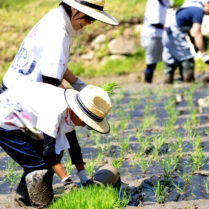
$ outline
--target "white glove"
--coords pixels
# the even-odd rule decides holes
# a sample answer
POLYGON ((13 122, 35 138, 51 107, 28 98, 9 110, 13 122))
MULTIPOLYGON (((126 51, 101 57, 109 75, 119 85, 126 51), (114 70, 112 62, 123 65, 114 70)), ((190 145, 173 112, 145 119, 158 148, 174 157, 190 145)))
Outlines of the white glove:
POLYGON ((88 180, 88 178, 85 170, 83 170, 85 169, 81 170, 78 172, 77 173, 78 176, 80 180, 81 184, 85 184, 88 180))
POLYGON ((83 81, 78 78, 77 79, 73 84, 70 85, 75 89, 75 90, 80 91, 85 87, 87 86, 87 84, 83 82, 83 81))
POLYGON ((207 64, 209 64, 209 55, 205 52, 201 54, 202 61, 207 64))

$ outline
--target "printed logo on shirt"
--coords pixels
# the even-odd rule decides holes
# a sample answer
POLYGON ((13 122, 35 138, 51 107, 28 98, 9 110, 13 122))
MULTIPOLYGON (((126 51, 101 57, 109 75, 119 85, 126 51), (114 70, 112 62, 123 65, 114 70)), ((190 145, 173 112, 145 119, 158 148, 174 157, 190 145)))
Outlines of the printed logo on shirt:
POLYGON ((28 52, 26 48, 24 48, 24 44, 23 43, 15 58, 14 62, 13 62, 11 67, 15 70, 19 69, 18 70, 18 74, 19 73, 23 75, 27 75, 31 74, 34 70, 36 65, 36 61, 34 60, 30 63, 29 61, 29 57, 28 52))

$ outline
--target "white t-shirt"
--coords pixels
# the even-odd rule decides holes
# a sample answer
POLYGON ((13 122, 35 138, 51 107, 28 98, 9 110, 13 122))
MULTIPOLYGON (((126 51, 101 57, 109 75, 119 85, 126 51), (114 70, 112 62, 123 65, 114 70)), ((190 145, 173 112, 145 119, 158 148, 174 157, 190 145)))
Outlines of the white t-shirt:
POLYGON ((147 0, 146 6, 145 8, 144 21, 141 32, 141 36, 154 37, 161 37, 162 35, 163 30, 155 27, 151 26, 151 24, 165 24, 165 22, 166 12, 169 6, 169 4, 168 0, 162 0, 163 5, 158 1, 160 0, 147 0))
POLYGON ((73 123, 70 118, 68 106, 65 100, 64 93, 64 89, 59 88, 46 83, 33 82, 28 85, 24 85, 9 89, 0 95, 0 127, 9 130, 20 130, 31 136, 32 138, 37 139, 43 140, 43 133, 44 133, 52 137, 56 138, 55 150, 58 155, 62 150, 67 149, 70 147, 67 139, 65 134, 72 131, 75 127, 73 123))
POLYGON ((23 41, 19 50, 5 75, 4 76, 3 81, 6 87, 9 88, 13 86, 17 86, 23 83, 28 82, 42 82, 42 75, 58 79, 61 81, 66 70, 70 57, 70 48, 72 44, 72 38, 80 33, 79 31, 75 31, 72 26, 69 17, 62 6, 60 6, 52 10, 43 17, 32 29, 23 41))

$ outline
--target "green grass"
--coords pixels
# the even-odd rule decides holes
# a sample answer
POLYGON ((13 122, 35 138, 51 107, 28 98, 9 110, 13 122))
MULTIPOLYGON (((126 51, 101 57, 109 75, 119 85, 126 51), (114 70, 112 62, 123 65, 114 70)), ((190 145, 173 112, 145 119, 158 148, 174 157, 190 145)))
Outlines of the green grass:
POLYGON ((53 202, 51 206, 48 208, 53 209, 83 209, 115 209, 124 208, 124 207, 127 203, 126 204, 127 200, 126 198, 122 200, 119 199, 118 194, 116 190, 110 187, 108 187, 104 188, 104 187, 93 186, 88 188, 83 188, 83 187, 76 191, 71 191, 66 195, 65 195, 61 198, 53 202))

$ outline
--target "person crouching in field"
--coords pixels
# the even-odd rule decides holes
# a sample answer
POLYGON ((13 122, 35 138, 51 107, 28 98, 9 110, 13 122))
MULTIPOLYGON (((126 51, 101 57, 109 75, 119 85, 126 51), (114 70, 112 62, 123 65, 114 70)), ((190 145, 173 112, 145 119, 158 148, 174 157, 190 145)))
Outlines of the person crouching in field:
MULTIPOLYGON (((77 187, 65 170, 61 162, 62 155, 64 150, 68 150, 73 164, 76 166, 78 176, 82 185, 87 186, 95 183, 93 178, 89 179, 86 173, 82 156, 81 149, 76 137, 69 134, 74 130, 75 126, 79 126, 83 127, 87 126, 100 133, 107 133, 111 130, 108 123, 105 119, 111 108, 111 102, 107 93, 97 86, 89 85, 84 88, 79 92, 72 89, 62 89, 49 84, 35 82, 28 85, 20 86, 15 88, 11 88, 4 92, 0 96, 0 145, 8 155, 12 158, 23 168, 24 172, 16 191, 15 198, 16 203, 21 206, 31 206, 41 208, 45 207, 52 201, 53 197, 52 179, 54 172, 56 173, 63 183, 66 192, 77 187)), ((97 180, 104 184, 110 184, 114 185, 119 179, 119 175, 117 171, 110 167, 111 176, 106 175, 108 169, 107 167, 104 179, 100 176, 97 180)))

